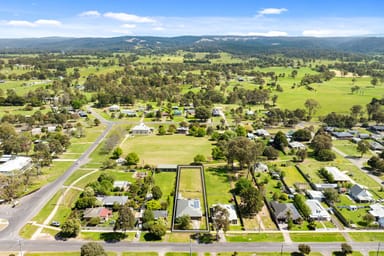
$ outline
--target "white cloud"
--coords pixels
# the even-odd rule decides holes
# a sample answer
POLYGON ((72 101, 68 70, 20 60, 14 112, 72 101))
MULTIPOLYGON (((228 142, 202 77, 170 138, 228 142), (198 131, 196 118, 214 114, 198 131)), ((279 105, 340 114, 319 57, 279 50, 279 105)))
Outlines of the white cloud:
POLYGON ((128 28, 129 29, 136 28, 136 25, 134 24, 124 24, 120 26, 123 28, 128 28))
POLYGON ((85 17, 89 16, 93 16, 97 17, 102 15, 97 11, 95 10, 89 10, 91 11, 86 11, 79 14, 78 16, 83 16, 81 17, 85 16, 85 17))
POLYGON ((22 27, 34 27, 37 25, 32 22, 20 20, 10 20, 12 21, 8 21, 6 24, 11 26, 22 27))
POLYGON ((34 24, 39 25, 56 26, 60 26, 61 24, 61 22, 56 20, 50 20, 40 19, 36 21, 35 20, 34 24))
POLYGON ((138 15, 123 13, 118 13, 108 12, 104 14, 104 17, 110 18, 125 22, 144 23, 152 23, 156 22, 155 20, 148 17, 136 16, 138 15))
POLYGON ((245 35, 250 36, 258 36, 275 37, 284 36, 288 36, 288 33, 283 31, 270 31, 266 32, 250 32, 245 35))
POLYGON ((12 20, 7 22, 6 24, 11 26, 22 27, 28 27, 47 26, 60 26, 61 24, 61 22, 56 20, 50 20, 40 19, 33 22, 21 20, 12 20))
POLYGON ((153 30, 158 31, 162 31, 166 29, 163 27, 153 27, 153 30))
POLYGON ((289 11, 285 8, 267 8, 260 10, 258 13, 258 15, 275 15, 280 14, 284 12, 289 11))

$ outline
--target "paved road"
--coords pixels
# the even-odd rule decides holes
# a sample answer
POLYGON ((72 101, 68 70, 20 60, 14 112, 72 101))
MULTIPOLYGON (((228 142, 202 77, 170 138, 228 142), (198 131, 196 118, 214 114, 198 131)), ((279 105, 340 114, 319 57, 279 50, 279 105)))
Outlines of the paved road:
MULTIPOLYGON (((293 252, 297 251, 298 243, 281 243, 271 242, 249 243, 214 243, 210 244, 184 243, 157 243, 123 242, 116 243, 102 243, 103 247, 108 251, 122 252, 126 251, 139 252, 157 251, 155 252, 187 252, 191 249, 192 252, 270 252, 293 252)), ((53 252, 76 251, 80 251, 80 246, 86 242, 82 241, 60 241, 26 240, 21 242, 23 252, 24 251, 48 251, 53 252)), ((341 243, 305 243, 311 246, 311 251, 324 253, 325 255, 329 255, 333 251, 340 251, 341 243)), ((375 242, 370 243, 349 243, 354 250, 362 252, 365 256, 370 251, 376 251, 379 245, 375 242)), ((15 240, 2 240, 0 243, 0 251, 10 252, 11 251, 19 251, 19 243, 15 240)))
POLYGON ((369 176, 378 183, 381 184, 382 182, 382 180, 378 177, 369 173, 363 168, 368 159, 364 158, 359 158, 351 157, 346 154, 340 150, 335 147, 333 147, 332 150, 351 162, 351 163, 357 167, 363 172, 369 176))
POLYGON ((4 230, 0 231, 0 240, 9 239, 19 239, 19 230, 30 220, 35 216, 63 185, 65 180, 76 170, 82 165, 88 162, 88 156, 92 153, 113 127, 113 123, 107 122, 102 122, 106 125, 106 129, 104 131, 96 140, 64 174, 55 181, 46 185, 39 190, 19 200, 20 201, 19 205, 13 208, 9 205, 0 205, 0 218, 8 219, 9 225, 4 230))

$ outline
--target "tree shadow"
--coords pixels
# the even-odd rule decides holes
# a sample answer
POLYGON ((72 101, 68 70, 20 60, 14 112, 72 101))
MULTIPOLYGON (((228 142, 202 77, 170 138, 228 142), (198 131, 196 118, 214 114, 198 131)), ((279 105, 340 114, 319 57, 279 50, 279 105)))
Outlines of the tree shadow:
POLYGON ((303 254, 299 252, 293 252, 292 251, 291 256, 303 256, 303 254))
POLYGON ((128 235, 124 233, 116 232, 108 232, 104 233, 101 233, 100 235, 100 239, 101 239, 108 243, 115 243, 125 239, 129 236, 128 235))
POLYGON ((150 233, 146 233, 144 236, 145 241, 161 241, 162 238, 157 236, 150 233))
POLYGON ((215 240, 216 242, 216 236, 212 234, 208 233, 198 233, 190 235, 191 239, 196 240, 198 243, 203 244, 209 244, 214 242, 215 240))

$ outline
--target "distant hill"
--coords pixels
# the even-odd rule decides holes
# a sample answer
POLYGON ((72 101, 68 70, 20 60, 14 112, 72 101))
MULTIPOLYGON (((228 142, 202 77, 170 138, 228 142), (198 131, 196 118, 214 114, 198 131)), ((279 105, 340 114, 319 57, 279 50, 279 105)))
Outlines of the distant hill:
POLYGON ((245 37, 239 36, 191 36, 169 37, 127 36, 122 37, 104 38, 70 38, 58 37, 36 38, 14 39, 0 39, 0 52, 30 52, 49 51, 53 52, 70 51, 142 51, 167 52, 179 50, 202 51, 207 51, 211 52, 224 51, 236 54, 256 54, 262 52, 276 53, 290 51, 330 51, 352 53, 372 54, 377 53, 384 53, 384 37, 343 37, 325 38, 303 37, 269 37, 249 36, 245 37))

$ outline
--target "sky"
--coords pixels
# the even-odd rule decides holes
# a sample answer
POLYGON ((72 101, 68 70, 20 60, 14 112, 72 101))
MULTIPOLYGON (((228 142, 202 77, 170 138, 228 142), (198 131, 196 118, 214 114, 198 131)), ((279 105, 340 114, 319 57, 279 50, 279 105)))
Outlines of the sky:
POLYGON ((0 0, 0 38, 20 38, 60 36, 65 37, 105 37, 128 36, 165 36, 169 37, 187 35, 230 35, 253 36, 309 36, 322 37, 345 36, 384 36, 384 0, 378 0, 60 0, 0 0))

